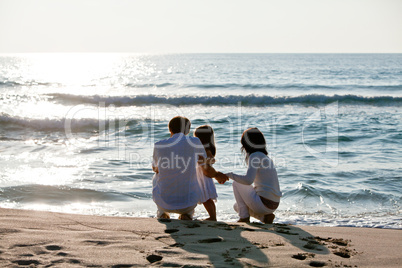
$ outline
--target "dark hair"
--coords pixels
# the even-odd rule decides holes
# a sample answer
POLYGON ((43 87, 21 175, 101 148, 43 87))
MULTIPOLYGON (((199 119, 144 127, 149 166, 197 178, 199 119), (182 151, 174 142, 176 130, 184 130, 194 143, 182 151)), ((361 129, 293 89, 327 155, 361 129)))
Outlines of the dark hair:
POLYGON ((175 116, 177 117, 172 118, 169 123, 168 125, 169 131, 173 133, 174 134, 179 133, 183 133, 186 135, 189 133, 191 125, 191 123, 189 119, 185 117, 179 116, 175 116))
POLYGON ((243 132, 241 139, 242 148, 241 149, 246 155, 246 159, 248 159, 249 155, 255 152, 261 152, 265 154, 265 155, 269 155, 268 154, 266 147, 266 141, 262 132, 257 128, 250 128, 243 132))
POLYGON ((216 149, 214 139, 214 133, 213 128, 207 125, 204 125, 199 127, 194 131, 194 136, 199 138, 201 142, 204 146, 205 150, 210 150, 213 156, 215 156, 216 152, 216 149))

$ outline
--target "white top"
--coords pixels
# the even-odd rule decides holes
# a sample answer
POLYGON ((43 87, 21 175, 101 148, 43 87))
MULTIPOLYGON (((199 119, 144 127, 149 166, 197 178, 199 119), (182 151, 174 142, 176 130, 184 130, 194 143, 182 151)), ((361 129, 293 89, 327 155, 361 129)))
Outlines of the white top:
POLYGON ((168 210, 174 210, 181 209, 196 205, 200 199, 201 194, 197 176, 203 176, 201 169, 197 169, 198 156, 201 155, 206 158, 205 149, 198 138, 186 136, 182 133, 177 133, 170 138, 156 142, 154 146, 153 161, 153 166, 158 168, 159 172, 154 174, 153 181, 153 199, 156 204, 161 207, 168 210))
POLYGON ((280 190, 279 183, 276 170, 273 162, 268 156, 261 152, 256 152, 249 155, 248 165, 248 169, 246 175, 239 175, 232 173, 225 174, 230 178, 239 183, 247 185, 250 185, 254 183, 254 187, 258 195, 278 203, 282 194, 280 190))

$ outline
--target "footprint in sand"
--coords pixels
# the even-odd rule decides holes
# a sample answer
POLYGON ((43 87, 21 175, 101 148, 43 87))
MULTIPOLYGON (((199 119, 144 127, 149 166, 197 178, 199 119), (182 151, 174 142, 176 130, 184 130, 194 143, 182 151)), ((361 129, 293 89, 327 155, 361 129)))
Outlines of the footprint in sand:
POLYGON ((23 254, 18 256, 22 257, 32 257, 35 255, 31 254, 23 254))
POLYGON ((62 247, 55 245, 49 245, 45 247, 47 250, 54 251, 61 250, 62 248, 62 247))
POLYGON ((87 243, 89 243, 97 245, 105 246, 111 244, 111 242, 106 241, 90 240, 86 240, 82 242, 87 243))
POLYGON ((155 252, 159 254, 172 255, 177 255, 181 254, 181 252, 175 251, 168 248, 168 250, 156 250, 155 252))
POLYGON ((309 264, 310 266, 315 267, 322 267, 326 266, 326 263, 321 261, 311 261, 309 264))
POLYGON ((168 246, 171 247, 184 247, 184 244, 180 243, 175 243, 171 245, 168 246))
POLYGON ((42 244, 17 244, 13 245, 10 249, 12 249, 18 247, 31 247, 40 245, 42 244))
POLYGON ((286 229, 276 229, 275 231, 278 233, 289 235, 298 235, 298 233, 290 232, 290 230, 286 229))
POLYGON ((223 240, 222 238, 218 237, 216 238, 211 238, 200 240, 199 239, 198 243, 209 243, 222 242, 223 240))
POLYGON ((158 255, 153 254, 146 257, 146 259, 151 263, 153 263, 159 261, 163 259, 163 257, 158 255))
POLYGON ((254 242, 253 245, 254 245, 260 249, 264 249, 269 248, 268 245, 264 244, 259 244, 261 243, 254 242))
POLYGON ((171 222, 171 219, 158 219, 159 222, 171 222))
POLYGON ((340 248, 338 249, 334 251, 333 250, 333 255, 334 254, 343 258, 349 258, 354 255, 357 254, 355 250, 346 248, 340 248))
POLYGON ((311 242, 309 242, 302 247, 310 250, 318 250, 316 244, 311 242))
POLYGON ((38 265, 39 265, 42 263, 36 260, 16 260, 11 262, 18 264, 20 266, 38 265))
POLYGON ((196 228, 201 227, 200 224, 196 223, 191 223, 193 224, 186 224, 186 228, 196 228))
POLYGON ((180 231, 177 229, 167 229, 163 232, 168 233, 174 233, 180 231))
POLYGON ((311 253, 300 253, 293 255, 292 258, 300 260, 305 260, 307 258, 314 258, 315 256, 315 254, 311 253))
POLYGON ((80 264, 81 262, 80 260, 74 259, 57 259, 59 260, 54 260, 50 262, 53 264, 67 263, 72 264, 80 264))
POLYGON ((357 254, 357 252, 353 249, 348 248, 350 245, 351 240, 348 240, 340 238, 333 238, 329 237, 327 238, 321 238, 323 237, 315 236, 317 237, 313 237, 307 238, 307 242, 310 238, 310 242, 307 243, 312 243, 313 239, 316 241, 320 241, 316 243, 319 244, 324 244, 324 242, 331 244, 331 245, 327 247, 333 249, 332 253, 343 258, 349 258, 352 256, 357 254))
POLYGON ((76 259, 70 259, 69 258, 68 263, 73 264, 77 264, 81 263, 81 261, 76 259))

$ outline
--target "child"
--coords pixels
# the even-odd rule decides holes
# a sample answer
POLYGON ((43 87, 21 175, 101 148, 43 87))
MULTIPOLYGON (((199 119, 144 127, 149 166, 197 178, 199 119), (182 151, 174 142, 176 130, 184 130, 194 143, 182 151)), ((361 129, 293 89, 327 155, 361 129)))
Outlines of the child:
MULTIPOLYGON (((210 216, 206 220, 212 221, 216 221, 216 207, 214 202, 217 198, 216 188, 212 179, 212 178, 208 177, 204 175, 199 179, 199 183, 201 187, 202 193, 203 199, 202 197, 203 204, 209 215, 210 216)), ((216 153, 216 149, 214 141, 214 133, 213 128, 207 125, 204 125, 197 128, 194 132, 194 136, 199 138, 205 149, 207 155, 207 159, 205 161, 205 165, 211 167, 215 162, 214 157, 216 153)))

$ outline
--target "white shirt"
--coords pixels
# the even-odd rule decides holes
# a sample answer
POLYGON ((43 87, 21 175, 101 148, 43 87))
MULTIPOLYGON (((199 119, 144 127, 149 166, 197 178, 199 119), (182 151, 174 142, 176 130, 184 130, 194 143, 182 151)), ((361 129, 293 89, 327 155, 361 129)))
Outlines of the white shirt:
POLYGON ((276 170, 273 162, 268 156, 261 152, 256 152, 249 155, 248 165, 248 169, 246 175, 239 175, 232 173, 227 173, 226 175, 235 181, 242 184, 249 185, 254 183, 254 187, 258 195, 273 201, 275 202, 279 202, 283 192, 280 191, 279 183, 276 170))
POLYGON ((182 133, 176 133, 170 138, 155 143, 154 147, 153 162, 153 166, 158 168, 159 172, 154 175, 153 180, 153 199, 156 204, 164 209, 173 210, 186 208, 197 204, 201 197, 201 191, 198 183, 197 176, 203 176, 201 169, 197 169, 198 156, 201 155, 205 158, 207 157, 203 146, 198 138, 186 136, 182 133))

